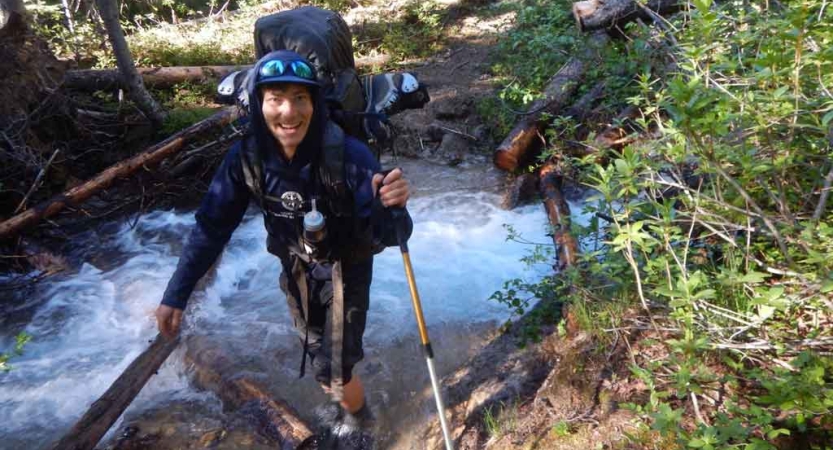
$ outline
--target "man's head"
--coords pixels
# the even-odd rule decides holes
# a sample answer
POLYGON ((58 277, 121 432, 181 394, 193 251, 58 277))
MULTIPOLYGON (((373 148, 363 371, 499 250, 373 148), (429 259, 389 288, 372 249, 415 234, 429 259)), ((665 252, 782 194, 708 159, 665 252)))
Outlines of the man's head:
POLYGON ((315 107, 319 86, 315 71, 310 63, 294 52, 282 50, 270 53, 263 57, 256 66, 256 76, 254 86, 260 105, 259 111, 262 115, 263 125, 280 145, 280 149, 286 158, 292 159, 309 131, 311 125, 315 120, 315 107))
POLYGON ((306 135, 313 117, 314 107, 311 93, 305 85, 292 83, 264 85, 260 88, 263 118, 265 124, 273 136, 280 144, 285 156, 291 159, 306 135))

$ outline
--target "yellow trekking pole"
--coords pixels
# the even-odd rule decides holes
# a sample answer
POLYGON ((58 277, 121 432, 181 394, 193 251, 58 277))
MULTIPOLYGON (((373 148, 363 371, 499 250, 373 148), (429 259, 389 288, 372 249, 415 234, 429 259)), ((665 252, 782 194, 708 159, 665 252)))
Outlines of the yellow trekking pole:
POLYGON ((408 249, 407 240, 403 235, 402 222, 405 213, 402 208, 390 208, 396 227, 397 239, 403 259, 407 279, 409 285, 413 308, 415 313, 424 355, 426 359, 430 378, 435 399, 445 444, 446 450, 454 450, 445 414, 445 409, 435 369, 432 349, 425 322, 408 249))

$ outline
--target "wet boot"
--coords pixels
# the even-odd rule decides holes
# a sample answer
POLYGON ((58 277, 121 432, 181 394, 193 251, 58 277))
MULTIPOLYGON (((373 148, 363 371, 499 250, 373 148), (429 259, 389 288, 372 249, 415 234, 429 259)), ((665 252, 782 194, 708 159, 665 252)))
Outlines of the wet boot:
MULTIPOLYGON (((314 413, 316 420, 314 435, 311 440, 310 449, 321 450, 338 450, 339 446, 338 441, 338 437, 333 431, 340 423, 345 412, 338 402, 330 401, 315 408, 314 413)), ((302 447, 306 450, 308 447, 302 447)))
POLYGON ((365 405, 358 411, 354 413, 344 413, 340 421, 333 430, 333 435, 338 437, 338 450, 371 450, 375 448, 372 433, 372 429, 375 424, 375 418, 366 402, 365 405))

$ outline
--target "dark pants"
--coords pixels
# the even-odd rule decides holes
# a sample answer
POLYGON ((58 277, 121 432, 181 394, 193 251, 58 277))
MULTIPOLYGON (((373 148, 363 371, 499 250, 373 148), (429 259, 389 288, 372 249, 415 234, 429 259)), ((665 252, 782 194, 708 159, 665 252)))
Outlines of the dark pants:
MULTIPOLYGON (((280 277, 280 287, 286 295, 287 303, 302 344, 308 338, 307 353, 310 358, 316 380, 322 385, 329 386, 331 375, 331 337, 327 323, 330 317, 330 308, 333 298, 333 291, 330 266, 318 265, 313 268, 305 267, 306 281, 309 293, 309 303, 308 320, 305 320, 301 298, 297 285, 291 276, 291 268, 284 267, 280 277)), ((363 336, 369 304, 369 290, 372 277, 372 258, 365 262, 349 265, 345 264, 343 269, 344 301, 344 333, 342 353, 342 372, 345 384, 351 380, 353 367, 363 358, 363 336)))

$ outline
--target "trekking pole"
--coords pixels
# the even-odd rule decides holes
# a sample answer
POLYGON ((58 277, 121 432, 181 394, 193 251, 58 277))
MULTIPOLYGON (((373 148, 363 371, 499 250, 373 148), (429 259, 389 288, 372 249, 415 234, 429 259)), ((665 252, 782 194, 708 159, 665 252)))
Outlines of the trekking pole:
POLYGON ((409 285, 413 308, 415 313, 421 341, 423 353, 426 358, 429 374, 436 403, 442 431, 445 443, 446 450, 454 450, 445 415, 445 409, 433 361, 433 352, 426 327, 420 300, 410 259, 407 241, 404 237, 401 227, 405 212, 402 207, 390 208, 396 227, 397 239, 403 259, 407 279, 409 285))

